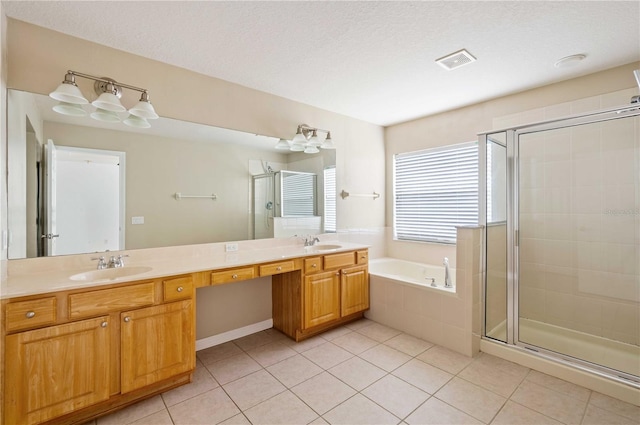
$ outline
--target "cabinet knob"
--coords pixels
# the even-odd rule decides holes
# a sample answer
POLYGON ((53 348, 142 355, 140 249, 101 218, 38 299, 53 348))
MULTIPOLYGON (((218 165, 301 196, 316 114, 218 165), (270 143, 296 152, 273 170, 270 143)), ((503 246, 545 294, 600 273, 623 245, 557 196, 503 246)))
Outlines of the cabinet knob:
POLYGON ((366 259, 366 256, 361 256, 360 259, 366 259))
POLYGON ((177 289, 177 292, 182 292, 184 288, 181 286, 180 285, 177 289))
POLYGON ((342 274, 345 275, 347 275, 348 274, 346 270, 342 270, 342 274))
POLYGON ((128 322, 126 323, 130 322, 131 318, 128 316, 124 317, 124 322, 128 322))
POLYGON ((335 274, 336 276, 340 276, 340 272, 336 272, 335 274))
POLYGON ((34 311, 30 311, 25 314, 26 318, 31 318, 35 317, 36 313, 34 311))
POLYGON ((317 268, 317 266, 314 262, 314 265, 313 263, 311 267, 313 268, 317 268))
POLYGON ((238 277, 238 275, 237 274, 233 274, 232 277, 233 279, 237 279, 238 277))
POLYGON ((283 269, 281 268, 283 267, 280 266, 276 267, 277 272, 278 271, 281 271, 283 269))
POLYGON ((102 329, 103 328, 106 328, 108 324, 108 322, 107 321, 103 321, 101 324, 102 329))

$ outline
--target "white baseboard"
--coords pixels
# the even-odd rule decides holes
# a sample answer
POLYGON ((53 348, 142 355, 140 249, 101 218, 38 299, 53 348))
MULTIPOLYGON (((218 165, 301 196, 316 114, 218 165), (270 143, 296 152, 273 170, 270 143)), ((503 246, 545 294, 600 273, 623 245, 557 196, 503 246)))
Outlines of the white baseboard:
POLYGON ((273 326, 273 319, 269 319, 246 326, 202 339, 196 341, 196 351, 202 350, 211 347, 239 338, 274 327, 273 326))

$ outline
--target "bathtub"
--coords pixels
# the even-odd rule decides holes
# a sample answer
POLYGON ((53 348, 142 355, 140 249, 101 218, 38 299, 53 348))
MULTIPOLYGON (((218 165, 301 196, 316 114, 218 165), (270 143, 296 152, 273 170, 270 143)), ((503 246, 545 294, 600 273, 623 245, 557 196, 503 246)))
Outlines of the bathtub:
POLYGON ((445 288, 444 284, 445 270, 443 265, 431 265, 413 262, 392 258, 380 258, 369 261, 369 274, 373 277, 382 277, 401 284, 448 292, 455 293, 455 269, 451 268, 449 269, 452 288, 445 288))

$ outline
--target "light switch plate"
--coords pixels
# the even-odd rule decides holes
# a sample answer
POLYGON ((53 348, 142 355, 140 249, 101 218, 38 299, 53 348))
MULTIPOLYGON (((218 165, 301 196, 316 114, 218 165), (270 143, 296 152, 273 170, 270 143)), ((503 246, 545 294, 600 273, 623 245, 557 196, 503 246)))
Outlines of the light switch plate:
POLYGON ((144 224, 144 216, 136 216, 131 218, 131 224, 134 225, 140 225, 144 224))

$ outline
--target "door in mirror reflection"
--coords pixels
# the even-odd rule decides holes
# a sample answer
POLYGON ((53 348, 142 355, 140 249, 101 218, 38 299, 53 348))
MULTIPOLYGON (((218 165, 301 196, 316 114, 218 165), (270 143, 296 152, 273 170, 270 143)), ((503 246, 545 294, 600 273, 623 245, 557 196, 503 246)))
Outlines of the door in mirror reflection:
POLYGON ((45 233, 40 237, 45 241, 46 255, 60 255, 121 250, 125 248, 124 243, 124 167, 125 153, 120 152, 59 146, 57 148, 50 139, 47 144, 45 165, 46 179, 45 213, 46 219, 45 233))

